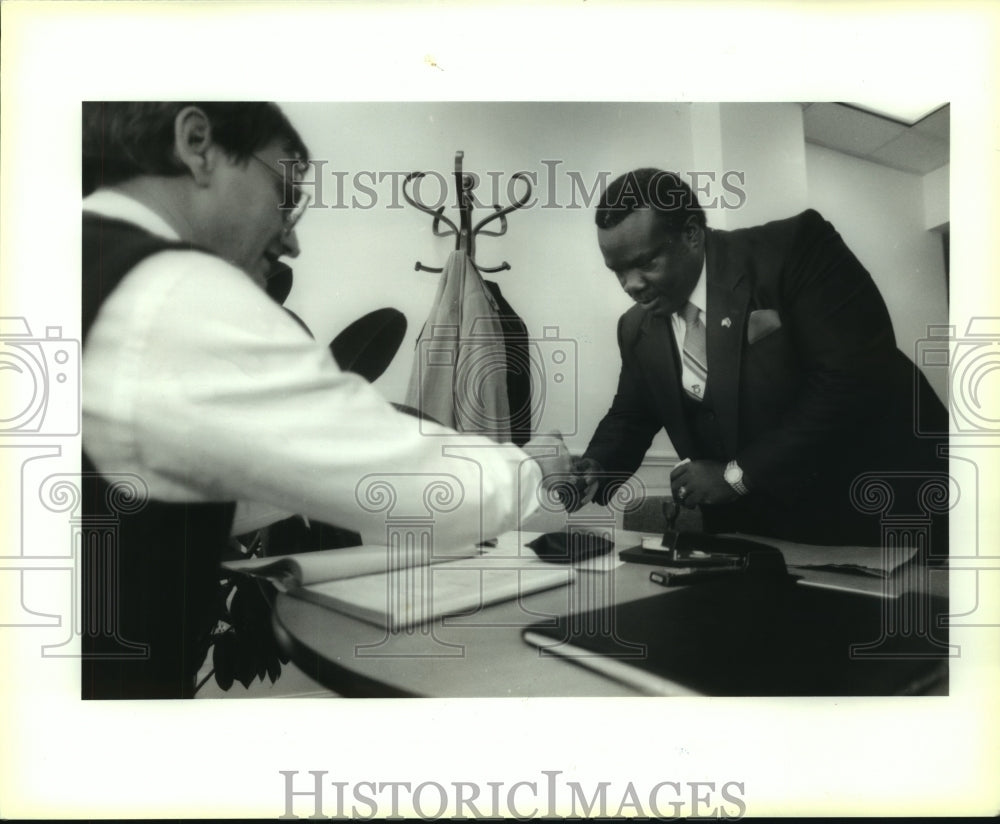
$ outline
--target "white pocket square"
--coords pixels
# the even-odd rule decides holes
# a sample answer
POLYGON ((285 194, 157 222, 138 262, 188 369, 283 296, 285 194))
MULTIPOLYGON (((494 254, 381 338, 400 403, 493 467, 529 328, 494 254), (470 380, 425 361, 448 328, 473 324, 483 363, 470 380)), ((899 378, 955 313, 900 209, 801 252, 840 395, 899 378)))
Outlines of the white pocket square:
POLYGON ((748 343, 752 344, 782 327, 778 312, 771 309, 762 309, 751 312, 748 319, 747 337, 748 343))

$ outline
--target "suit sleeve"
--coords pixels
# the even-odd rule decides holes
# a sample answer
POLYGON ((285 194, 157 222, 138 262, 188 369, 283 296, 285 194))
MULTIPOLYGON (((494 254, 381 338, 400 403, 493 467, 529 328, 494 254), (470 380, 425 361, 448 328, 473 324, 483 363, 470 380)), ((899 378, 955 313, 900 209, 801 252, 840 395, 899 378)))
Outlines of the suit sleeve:
POLYGON ((618 341, 622 363, 617 389, 611 407, 599 424, 583 456, 597 461, 608 475, 601 481, 596 499, 600 503, 606 503, 616 487, 625 481, 639 468, 653 438, 661 425, 650 405, 650 401, 643 382, 635 368, 624 330, 626 320, 624 315, 618 323, 618 341))
POLYGON ((791 500, 815 481, 819 473, 836 465, 838 450, 879 406, 889 401, 882 377, 891 374, 894 359, 898 357, 891 322, 884 301, 868 272, 851 252, 833 226, 814 211, 805 212, 788 247, 781 276, 781 315, 789 329, 802 372, 799 388, 775 426, 742 449, 737 457, 751 486, 791 500))

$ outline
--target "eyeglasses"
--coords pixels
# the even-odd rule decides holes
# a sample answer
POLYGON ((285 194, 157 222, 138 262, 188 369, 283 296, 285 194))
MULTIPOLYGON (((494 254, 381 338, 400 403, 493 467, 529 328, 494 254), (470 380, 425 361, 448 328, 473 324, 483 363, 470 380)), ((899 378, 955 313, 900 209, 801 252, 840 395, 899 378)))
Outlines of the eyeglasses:
POLYGON ((249 156, 259 163, 281 183, 282 202, 279 207, 283 212, 284 232, 289 235, 303 215, 312 200, 311 194, 297 185, 295 181, 287 179, 268 162, 254 153, 249 156), (295 204, 291 207, 285 206, 290 200, 295 204))

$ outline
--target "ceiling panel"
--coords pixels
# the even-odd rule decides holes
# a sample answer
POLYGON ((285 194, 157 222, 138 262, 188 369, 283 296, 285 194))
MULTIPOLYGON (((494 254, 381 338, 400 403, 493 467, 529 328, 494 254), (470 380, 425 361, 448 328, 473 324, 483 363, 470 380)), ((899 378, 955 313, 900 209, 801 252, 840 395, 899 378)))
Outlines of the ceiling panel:
POLYGON ((871 157, 876 161, 897 169, 922 173, 930 172, 947 162, 947 146, 940 141, 921 134, 911 129, 872 153, 871 157))
POLYGON ((946 142, 950 140, 950 105, 946 105, 913 126, 914 131, 946 142))
POLYGON ((805 135, 815 142, 852 153, 865 154, 873 152, 904 132, 905 126, 864 112, 834 103, 813 103, 804 110, 805 135))
POLYGON ((911 127, 844 104, 823 102, 804 104, 803 120, 806 141, 820 145, 896 169, 919 174, 925 174, 947 164, 949 160, 950 107, 946 105, 911 127))

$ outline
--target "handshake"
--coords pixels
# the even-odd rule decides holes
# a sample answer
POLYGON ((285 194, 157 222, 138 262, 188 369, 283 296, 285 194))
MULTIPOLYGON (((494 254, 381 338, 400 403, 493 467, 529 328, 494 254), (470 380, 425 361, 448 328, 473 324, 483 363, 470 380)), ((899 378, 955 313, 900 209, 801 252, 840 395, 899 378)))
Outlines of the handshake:
POLYGON ((603 469, 594 459, 571 456, 559 431, 553 430, 530 440, 522 449, 538 463, 542 476, 542 488, 559 499, 568 512, 574 512, 592 501, 599 487, 598 479, 603 469))
MULTIPOLYGON (((551 496, 559 499, 568 512, 574 512, 592 501, 599 490, 601 478, 607 484, 615 485, 619 482, 615 474, 606 472, 600 463, 592 458, 574 457, 570 454, 559 431, 550 431, 529 441, 523 448, 539 465, 542 475, 542 487, 551 496)), ((676 464, 670 474, 672 501, 690 510, 703 505, 722 505, 731 503, 747 493, 745 487, 741 493, 726 478, 726 463, 717 460, 685 458, 676 464)))

